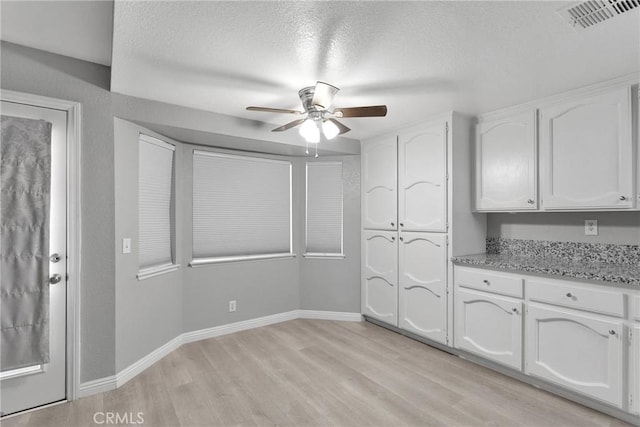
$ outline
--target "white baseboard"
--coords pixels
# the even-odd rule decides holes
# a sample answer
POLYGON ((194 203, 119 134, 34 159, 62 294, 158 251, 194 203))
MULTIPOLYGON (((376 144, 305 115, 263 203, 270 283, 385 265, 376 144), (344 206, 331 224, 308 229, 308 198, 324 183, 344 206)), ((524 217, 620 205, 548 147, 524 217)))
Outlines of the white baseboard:
POLYGON ((211 338, 250 329, 269 325, 299 318, 297 309, 289 312, 280 313, 233 323, 194 331, 184 333, 181 335, 183 344, 211 338))
POLYGON ((307 319, 327 320, 344 321, 353 321, 358 322, 363 320, 361 313, 337 312, 330 311, 308 310, 298 310, 298 318, 307 319))
POLYGON ((79 386, 78 398, 89 396, 93 394, 109 391, 117 388, 123 385, 170 353, 176 350, 184 344, 269 325, 286 321, 298 319, 310 319, 344 321, 362 321, 362 315, 358 313, 324 311, 314 310, 293 310, 291 311, 209 328, 183 333, 150 353, 113 376, 98 379, 83 383, 79 386))
POLYGON ((86 382, 80 384, 77 395, 77 399, 78 398, 86 397, 94 394, 101 393, 113 390, 117 388, 117 379, 115 375, 106 377, 86 382))
POLYGON ((116 374, 118 388, 145 370, 170 353, 179 348, 182 344, 182 334, 147 355, 116 374))

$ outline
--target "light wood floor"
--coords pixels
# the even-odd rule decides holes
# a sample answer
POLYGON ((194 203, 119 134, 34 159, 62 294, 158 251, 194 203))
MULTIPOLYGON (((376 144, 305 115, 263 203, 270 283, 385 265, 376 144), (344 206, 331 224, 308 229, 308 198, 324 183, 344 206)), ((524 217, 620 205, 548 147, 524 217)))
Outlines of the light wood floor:
POLYGON ((3 420, 1 426, 92 426, 95 412, 109 412, 135 415, 142 412, 145 426, 273 425, 300 426, 424 426, 429 425, 470 426, 492 425, 511 426, 625 426, 625 423, 371 324, 365 323, 310 320, 295 320, 185 345, 163 359, 119 389, 3 420))

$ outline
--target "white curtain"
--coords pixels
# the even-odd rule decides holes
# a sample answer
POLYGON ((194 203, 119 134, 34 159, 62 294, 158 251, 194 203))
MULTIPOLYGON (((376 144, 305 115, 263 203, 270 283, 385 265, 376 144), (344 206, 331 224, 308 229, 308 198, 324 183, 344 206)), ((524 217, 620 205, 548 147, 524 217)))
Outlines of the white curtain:
POLYGON ((51 123, 40 120, 1 116, 0 178, 1 184, 1 264, 0 286, 1 308, 1 371, 47 363, 49 359, 49 231, 51 163, 51 123))

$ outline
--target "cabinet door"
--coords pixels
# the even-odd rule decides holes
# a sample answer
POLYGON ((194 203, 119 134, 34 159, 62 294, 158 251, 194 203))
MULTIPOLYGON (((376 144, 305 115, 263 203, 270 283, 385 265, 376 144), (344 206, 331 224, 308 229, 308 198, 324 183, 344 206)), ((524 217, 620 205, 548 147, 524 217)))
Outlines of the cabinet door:
POLYGON ((393 230, 397 229, 397 145, 396 136, 363 142, 362 150, 363 229, 374 229, 393 230))
POLYGON ((578 314, 563 309, 549 308, 532 304, 528 307, 526 327, 526 373, 540 377, 622 408, 623 348, 623 325, 619 322, 610 321, 597 316, 578 314))
POLYGON ((447 308, 447 255, 446 234, 411 232, 402 232, 399 237, 399 326, 404 329, 434 340, 446 344, 447 308))
POLYGON ((469 291, 457 288, 455 295, 455 347, 467 350, 499 363, 509 366, 518 370, 522 370, 522 301, 510 298, 500 297, 479 292, 469 291))
POLYGON ((537 209, 536 133, 536 113, 532 111, 525 113, 520 113, 504 119, 483 122, 478 125, 475 146, 476 168, 475 174, 476 202, 476 209, 482 211, 502 211, 533 210, 537 209))
POLYGON ((630 382, 629 386, 630 394, 630 400, 631 404, 628 412, 639 414, 640 412, 640 325, 631 326, 632 329, 631 334, 631 348, 629 360, 629 374, 630 382))
POLYGON ((400 134, 398 138, 399 146, 399 215, 400 229, 408 231, 446 231, 447 215, 447 139, 446 122, 441 122, 433 125, 423 126, 400 134))
POLYGON ((397 297, 398 293, 397 282, 397 241, 395 232, 381 231, 363 231, 363 253, 362 292, 362 313, 390 324, 397 327, 397 297))
POLYGON ((605 209, 628 208, 633 207, 633 163, 630 88, 623 88, 580 100, 547 107, 540 110, 540 151, 542 202, 544 209, 605 209))

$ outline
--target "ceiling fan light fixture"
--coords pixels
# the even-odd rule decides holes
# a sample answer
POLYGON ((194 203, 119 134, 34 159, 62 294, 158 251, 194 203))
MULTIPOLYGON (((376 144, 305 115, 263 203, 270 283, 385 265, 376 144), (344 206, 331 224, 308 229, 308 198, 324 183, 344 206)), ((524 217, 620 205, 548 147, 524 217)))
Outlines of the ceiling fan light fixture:
POLYGON ((320 139, 320 130, 317 125, 315 121, 311 119, 307 119, 300 128, 299 133, 307 142, 312 143, 319 143, 320 139))
POLYGON ((329 120, 325 120, 322 124, 322 128, 324 135, 327 140, 330 140, 334 138, 339 134, 340 130, 336 124, 329 120))

